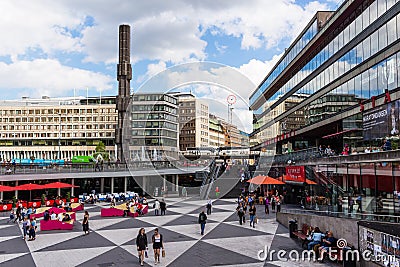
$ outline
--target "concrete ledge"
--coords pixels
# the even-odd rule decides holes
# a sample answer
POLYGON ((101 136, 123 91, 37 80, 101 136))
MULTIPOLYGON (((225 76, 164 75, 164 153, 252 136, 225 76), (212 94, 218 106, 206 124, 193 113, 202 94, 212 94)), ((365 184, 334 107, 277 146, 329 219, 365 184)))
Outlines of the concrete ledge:
POLYGON ((291 220, 297 219, 299 230, 303 224, 307 224, 313 226, 313 227, 318 226, 323 232, 328 231, 332 231, 335 238, 344 238, 348 243, 358 249, 358 229, 357 220, 343 218, 339 218, 324 216, 319 216, 308 214, 297 214, 281 212, 277 213, 276 220, 280 223, 288 227, 290 219, 291 220))

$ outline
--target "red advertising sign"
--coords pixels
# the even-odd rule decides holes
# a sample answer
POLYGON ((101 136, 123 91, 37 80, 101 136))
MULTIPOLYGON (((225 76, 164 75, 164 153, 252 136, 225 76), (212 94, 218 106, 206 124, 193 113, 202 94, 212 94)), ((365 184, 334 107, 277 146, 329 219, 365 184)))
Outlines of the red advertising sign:
POLYGON ((305 171, 305 167, 303 166, 286 166, 286 173, 285 180, 287 180, 299 182, 305 182, 306 180, 305 171))
POLYGON ((10 211, 12 208, 12 204, 0 204, 0 211, 10 211))

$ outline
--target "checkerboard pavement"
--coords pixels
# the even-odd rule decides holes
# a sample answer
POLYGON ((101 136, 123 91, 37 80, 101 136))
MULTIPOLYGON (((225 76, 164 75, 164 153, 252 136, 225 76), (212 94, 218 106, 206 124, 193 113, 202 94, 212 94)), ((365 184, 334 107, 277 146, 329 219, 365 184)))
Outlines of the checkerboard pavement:
MULTIPOLYGON (((163 235, 166 257, 161 259, 161 266, 244 266, 248 267, 269 266, 328 266, 333 264, 309 262, 292 262, 278 261, 275 257, 271 260, 263 262, 258 259, 257 252, 267 246, 271 249, 301 250, 299 244, 289 238, 288 229, 276 222, 274 214, 265 215, 260 205, 258 209, 259 222, 255 228, 250 228, 247 220, 245 225, 239 225, 238 218, 235 212, 236 207, 235 200, 214 200, 212 214, 208 216, 208 221, 206 225, 205 235, 200 235, 200 228, 197 222, 199 212, 205 208, 205 201, 195 200, 185 200, 177 199, 166 199, 167 205, 167 212, 165 216, 155 216, 153 210, 143 217, 133 218, 122 218, 118 217, 104 218, 100 217, 100 209, 108 205, 102 203, 84 207, 90 213, 90 224, 91 234, 83 236, 82 228, 83 212, 77 212, 77 220, 72 231, 54 231, 38 232, 36 241, 24 241, 21 237, 21 225, 13 224, 7 224, 6 214, 2 214, 0 218, 0 266, 41 266, 45 267, 50 266, 98 266, 102 267, 115 266, 139 266, 135 243, 135 239, 140 228, 144 226, 150 243, 155 227, 163 235)), ((145 266, 154 266, 154 261, 151 243, 149 246, 149 258, 145 259, 145 266)), ((153 206, 151 201, 148 206, 153 206)))

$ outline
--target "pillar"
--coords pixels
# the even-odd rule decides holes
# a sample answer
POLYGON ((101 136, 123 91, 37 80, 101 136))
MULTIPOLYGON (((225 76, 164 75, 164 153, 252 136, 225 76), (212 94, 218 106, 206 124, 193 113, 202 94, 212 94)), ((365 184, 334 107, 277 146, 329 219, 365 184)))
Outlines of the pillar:
POLYGON ((163 176, 163 189, 165 193, 166 191, 167 186, 166 183, 166 176, 163 176))
MULTIPOLYGON (((1 191, 0 194, 0 199, 3 200, 3 191, 1 191)), ((3 185, 3 182, 1 182, 1 185, 3 185)))
POLYGON ((147 188, 146 187, 147 178, 146 180, 147 177, 145 176, 143 176, 143 183, 142 181, 143 188, 142 188, 144 192, 142 193, 145 193, 147 188))
POLYGON ((104 178, 100 178, 100 192, 103 193, 104 193, 104 178))
MULTIPOLYGON (((17 191, 16 189, 15 194, 16 199, 18 199, 18 189, 17 191)), ((18 179, 15 183, 15 186, 18 186, 18 179)))
POLYGON ((129 177, 124 177, 124 191, 122 192, 126 193, 127 192, 128 178, 129 177))
MULTIPOLYGON (((74 196, 74 188, 75 187, 71 187, 71 196, 74 196)), ((74 186, 74 178, 71 179, 71 184, 74 186)))
POLYGON ((111 180, 111 193, 114 193, 114 177, 112 177, 111 180))
POLYGON ((175 180, 175 186, 176 190, 174 191, 177 191, 179 194, 179 177, 180 176, 176 175, 175 180))
MULTIPOLYGON (((61 188, 58 188, 57 191, 57 195, 60 196, 61 196, 61 188)), ((61 182, 59 178, 58 182, 61 182)))

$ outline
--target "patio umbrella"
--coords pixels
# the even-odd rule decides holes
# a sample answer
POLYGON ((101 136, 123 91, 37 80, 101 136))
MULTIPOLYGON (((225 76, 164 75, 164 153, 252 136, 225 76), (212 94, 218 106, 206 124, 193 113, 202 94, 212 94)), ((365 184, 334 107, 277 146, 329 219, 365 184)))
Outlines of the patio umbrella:
POLYGON ((278 180, 268 176, 264 176, 260 175, 248 180, 248 182, 252 184, 263 185, 283 185, 286 184, 278 180))
POLYGON ((306 180, 307 185, 317 185, 317 183, 311 180, 307 179, 306 180))
POLYGON ((8 186, 0 185, 0 192, 10 191, 14 191, 15 189, 16 188, 8 186))
POLYGON ((31 199, 31 191, 33 190, 37 190, 44 189, 43 185, 34 184, 32 183, 27 183, 29 184, 25 184, 14 187, 14 190, 24 191, 28 191, 29 189, 30 195, 30 201, 31 199))
POLYGON ((52 183, 48 183, 50 184, 43 185, 43 188, 47 189, 56 188, 67 188, 78 187, 80 186, 76 186, 71 184, 60 182, 54 182, 52 183))

